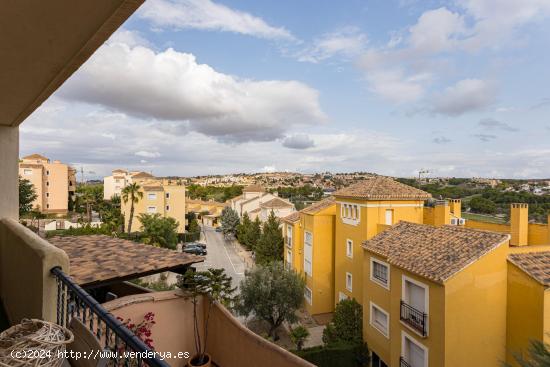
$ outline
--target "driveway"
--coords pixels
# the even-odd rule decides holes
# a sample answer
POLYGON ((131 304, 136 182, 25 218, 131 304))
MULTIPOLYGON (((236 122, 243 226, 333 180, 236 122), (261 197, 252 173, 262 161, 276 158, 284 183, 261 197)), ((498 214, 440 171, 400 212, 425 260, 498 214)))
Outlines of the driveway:
POLYGON ((233 280, 233 286, 237 287, 242 279, 244 278, 245 264, 241 258, 237 253, 235 246, 230 241, 226 241, 221 232, 217 232, 211 227, 203 226, 202 228, 204 237, 200 239, 207 244, 207 249, 208 253, 204 262, 193 265, 200 271, 210 268, 224 268, 226 272, 233 280))

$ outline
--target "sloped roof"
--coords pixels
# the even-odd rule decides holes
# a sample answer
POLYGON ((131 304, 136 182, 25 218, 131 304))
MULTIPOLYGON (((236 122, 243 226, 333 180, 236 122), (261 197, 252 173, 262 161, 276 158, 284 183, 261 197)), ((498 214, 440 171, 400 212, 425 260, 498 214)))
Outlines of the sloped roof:
POLYGON ((265 192, 265 190, 262 186, 255 184, 247 186, 243 190, 243 192, 265 192))
POLYGON ((508 260, 545 287, 550 287, 550 251, 546 251, 542 252, 509 254, 508 260))
POLYGON ((280 219, 288 223, 294 223, 300 220, 300 212, 296 211, 282 218, 280 219))
POLYGON ((332 196, 317 202, 301 210, 302 213, 309 214, 315 214, 333 205, 335 205, 335 200, 332 196))
POLYGON ((291 203, 287 201, 277 197, 275 198, 270 200, 262 203, 261 202, 260 207, 265 208, 284 208, 291 207, 295 206, 291 203))
POLYGON ((143 190, 146 191, 164 191, 164 188, 162 186, 158 185, 146 185, 148 186, 143 186, 143 190))
POLYGON ((89 235, 83 236, 52 237, 48 241, 66 252, 70 261, 70 275, 80 286, 93 286, 133 279, 147 275, 168 271, 182 272, 189 264, 201 262, 205 259, 202 257, 139 243, 123 239, 110 237, 105 235, 89 235))
POLYGON ((402 221, 363 243, 365 249, 386 258, 389 263, 438 283, 443 283, 457 273, 510 238, 509 235, 496 232, 477 230, 456 226, 449 225, 436 227, 429 225, 411 223, 402 221))
POLYGON ((154 177, 154 176, 146 172, 139 172, 137 173, 132 175, 131 177, 134 178, 150 178, 154 177))
POLYGON ((381 176, 375 176, 377 177, 368 178, 360 181, 333 193, 334 196, 370 200, 424 200, 432 197, 431 194, 408 185, 403 184, 390 178, 381 176))
POLYGON ((38 154, 35 153, 24 157, 21 159, 26 159, 43 160, 49 160, 48 158, 42 155, 38 154))

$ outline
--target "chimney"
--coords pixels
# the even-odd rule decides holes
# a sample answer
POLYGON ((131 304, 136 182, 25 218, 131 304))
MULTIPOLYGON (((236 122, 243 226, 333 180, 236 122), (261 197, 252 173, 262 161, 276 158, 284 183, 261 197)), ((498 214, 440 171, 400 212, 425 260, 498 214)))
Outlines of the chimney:
POLYGON ((461 218, 461 200, 459 199, 449 199, 450 209, 450 211, 455 217, 460 218, 461 218))
POLYGON ((522 203, 511 203, 510 216, 511 238, 510 244, 513 246, 524 246, 528 245, 528 204, 522 203))
POLYGON ((434 211, 434 225, 436 226, 440 226, 448 224, 450 224, 450 208, 447 201, 445 200, 437 200, 435 204, 434 211))

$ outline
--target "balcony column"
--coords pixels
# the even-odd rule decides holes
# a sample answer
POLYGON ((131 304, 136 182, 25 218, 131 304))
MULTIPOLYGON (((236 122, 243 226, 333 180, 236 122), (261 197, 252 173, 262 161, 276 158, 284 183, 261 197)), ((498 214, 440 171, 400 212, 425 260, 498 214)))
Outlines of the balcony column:
POLYGON ((18 170, 19 148, 19 127, 4 126, 0 125, 0 191, 2 194, 2 200, 0 200, 0 218, 9 218, 17 220, 19 211, 18 194, 18 170))

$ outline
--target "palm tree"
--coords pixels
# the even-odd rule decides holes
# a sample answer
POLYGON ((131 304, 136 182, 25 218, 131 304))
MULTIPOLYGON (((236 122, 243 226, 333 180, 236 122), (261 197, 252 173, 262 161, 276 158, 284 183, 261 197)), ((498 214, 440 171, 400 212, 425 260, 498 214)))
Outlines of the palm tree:
POLYGON ((130 202, 131 203, 129 220, 128 225, 128 233, 131 233, 131 229, 134 212, 134 204, 138 203, 143 197, 143 192, 139 190, 142 188, 136 183, 132 183, 124 188, 122 191, 122 199, 124 203, 130 202))

